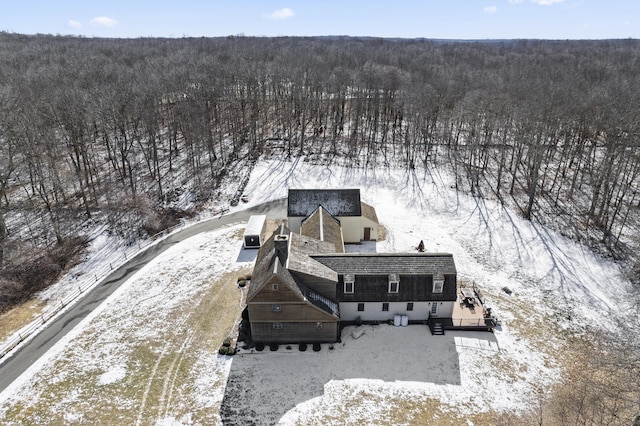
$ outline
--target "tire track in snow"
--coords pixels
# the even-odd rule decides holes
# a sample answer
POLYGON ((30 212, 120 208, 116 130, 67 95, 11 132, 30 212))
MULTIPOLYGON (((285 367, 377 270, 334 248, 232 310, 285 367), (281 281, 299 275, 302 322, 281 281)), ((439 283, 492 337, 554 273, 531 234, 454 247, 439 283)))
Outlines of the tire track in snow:
POLYGON ((136 422, 136 425, 141 425, 142 420, 148 397, 154 378, 158 370, 160 364, 168 350, 172 342, 168 342, 164 347, 153 368, 151 374, 144 391, 136 422))

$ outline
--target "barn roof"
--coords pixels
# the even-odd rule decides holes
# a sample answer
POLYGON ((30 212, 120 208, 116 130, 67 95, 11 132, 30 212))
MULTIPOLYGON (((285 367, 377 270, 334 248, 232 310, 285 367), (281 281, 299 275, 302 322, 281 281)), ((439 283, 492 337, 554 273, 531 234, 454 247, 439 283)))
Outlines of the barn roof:
POLYGON ((304 220, 302 221, 300 232, 303 235, 318 240, 332 243, 334 247, 331 253, 344 253, 344 241, 340 222, 321 206, 320 206, 304 220))
POLYGON ((332 215, 336 217, 355 216, 361 216, 360 189, 289 189, 288 196, 288 217, 306 217, 315 211, 319 205, 325 209, 332 215))
POLYGON ((259 249, 253 272, 252 277, 247 296, 248 301, 252 300, 256 294, 258 294, 262 287, 274 277, 274 275, 278 277, 280 282, 288 286, 302 299, 304 296, 290 273, 282 264, 276 248, 274 240, 278 234, 274 233, 259 249))
POLYGON ((375 223, 379 223, 375 208, 370 205, 363 202, 361 204, 362 216, 374 222, 375 223))
MULTIPOLYGON (((285 257, 279 252, 275 242, 277 237, 282 235, 275 231, 272 236, 265 242, 259 250, 247 296, 247 302, 251 301, 262 289, 268 282, 277 277, 278 282, 288 286, 301 300, 305 300, 326 312, 333 315, 338 315, 338 305, 308 288, 291 274, 290 270, 310 274, 337 282, 337 274, 325 266, 306 255, 299 252, 304 245, 304 240, 312 240, 312 239, 291 233, 289 237, 293 240, 290 251, 285 257)), ((333 249, 333 244, 317 241, 320 245, 313 246, 320 247, 327 251, 333 249)))
POLYGON ((330 255, 322 254, 313 255, 312 258, 338 273, 338 275, 350 274, 359 275, 411 274, 426 274, 430 275, 447 274, 456 274, 456 269, 452 254, 446 253, 347 253, 330 255))

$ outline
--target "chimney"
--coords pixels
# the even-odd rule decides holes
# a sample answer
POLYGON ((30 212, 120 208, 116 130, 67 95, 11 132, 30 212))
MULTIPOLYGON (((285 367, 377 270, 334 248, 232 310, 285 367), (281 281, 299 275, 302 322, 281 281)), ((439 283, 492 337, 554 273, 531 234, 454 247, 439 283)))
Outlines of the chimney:
POLYGON ((279 259, 282 265, 286 267, 287 263, 289 246, 289 240, 288 235, 284 234, 277 234, 274 239, 274 244, 275 252, 279 259))

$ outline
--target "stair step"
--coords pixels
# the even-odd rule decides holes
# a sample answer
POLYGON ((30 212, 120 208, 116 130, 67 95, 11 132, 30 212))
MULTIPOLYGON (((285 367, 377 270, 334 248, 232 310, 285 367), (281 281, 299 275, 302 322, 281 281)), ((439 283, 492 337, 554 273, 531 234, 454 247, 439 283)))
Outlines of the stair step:
POLYGON ((442 323, 433 323, 429 325, 432 333, 432 335, 445 335, 442 323))

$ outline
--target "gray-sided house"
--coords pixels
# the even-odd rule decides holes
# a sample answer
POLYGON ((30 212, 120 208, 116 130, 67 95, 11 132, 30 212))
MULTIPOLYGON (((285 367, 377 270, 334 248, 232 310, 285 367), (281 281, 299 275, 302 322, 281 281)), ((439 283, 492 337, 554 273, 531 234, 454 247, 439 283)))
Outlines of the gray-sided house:
POLYGON ((377 240, 378 232, 378 219, 373 207, 361 201, 359 189, 289 189, 287 215, 289 228, 292 232, 300 233, 303 220, 307 219, 320 205, 341 224, 344 243, 359 243, 363 241, 377 240))
POLYGON ((324 203, 320 203, 299 224, 300 232, 293 232, 282 225, 263 245, 258 254, 247 299, 249 318, 253 341, 268 343, 333 342, 339 340, 340 325, 362 322, 379 322, 393 319, 396 314, 406 315, 409 321, 422 322, 436 318, 450 319, 457 299, 457 274, 453 256, 446 253, 344 253, 344 230, 340 225, 342 221, 331 214, 324 203))

